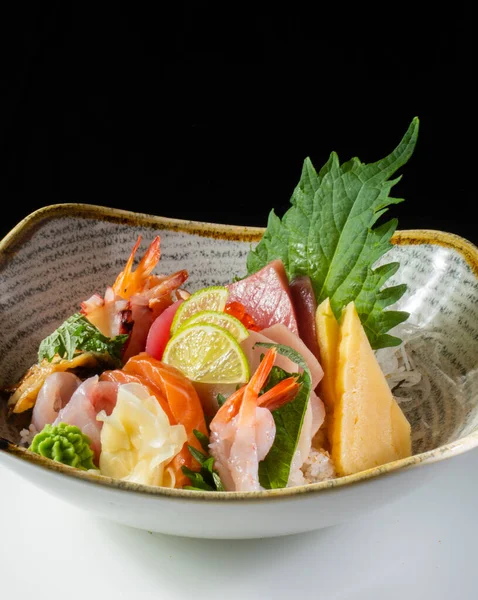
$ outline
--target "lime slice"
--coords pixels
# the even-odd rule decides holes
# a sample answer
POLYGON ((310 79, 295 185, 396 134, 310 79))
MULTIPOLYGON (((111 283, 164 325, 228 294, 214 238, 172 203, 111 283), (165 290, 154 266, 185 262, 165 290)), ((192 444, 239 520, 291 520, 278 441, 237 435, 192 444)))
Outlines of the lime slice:
POLYGON ((213 324, 223 328, 231 333, 240 344, 243 341, 249 336, 249 332, 242 322, 234 316, 224 312, 209 310, 204 310, 196 313, 181 324, 180 328, 196 324, 213 324))
POLYGON ((249 367, 247 359, 239 343, 233 335, 225 329, 214 324, 201 323, 181 327, 178 332, 171 337, 165 348, 162 360, 178 369, 192 381, 207 383, 246 383, 249 379, 249 367))
POLYGON ((199 290, 195 292, 186 300, 180 305, 175 315, 171 325, 171 334, 174 334, 185 321, 194 314, 198 312, 207 310, 220 311, 224 311, 230 291, 225 286, 210 286, 199 290))

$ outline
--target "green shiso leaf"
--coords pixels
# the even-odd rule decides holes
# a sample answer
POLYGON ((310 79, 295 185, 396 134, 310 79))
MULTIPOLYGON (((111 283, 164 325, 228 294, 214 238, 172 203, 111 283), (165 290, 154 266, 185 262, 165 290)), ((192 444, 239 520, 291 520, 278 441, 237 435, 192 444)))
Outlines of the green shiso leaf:
POLYGON ((75 313, 65 321, 50 335, 40 343, 38 353, 38 363, 45 359, 51 362, 56 355, 63 359, 71 360, 77 351, 92 352, 103 354, 108 354, 118 361, 121 359, 121 352, 125 342, 128 338, 128 334, 115 336, 114 338, 109 338, 103 335, 98 328, 88 321, 88 319, 79 313, 75 313))
MULTIPOLYGON (((298 380, 301 385, 295 398, 272 413, 276 427, 276 434, 272 447, 264 460, 259 463, 259 482, 266 489, 286 488, 288 482, 292 460, 297 447, 311 390, 311 375, 306 363, 301 355, 288 346, 258 342, 257 345, 266 347, 275 346, 279 354, 284 355, 303 369, 303 371, 298 380)), ((264 390, 265 391, 286 377, 291 376, 278 367, 274 367, 264 390)))
POLYGON ((392 188, 401 178, 389 179, 393 174, 407 162, 413 153, 418 136, 419 122, 415 116, 401 141, 392 153, 375 163, 364 164, 356 157, 341 165, 336 153, 332 152, 328 161, 317 174, 309 158, 305 159, 300 180, 291 197, 291 206, 281 219, 271 210, 263 237, 256 247, 249 251, 247 258, 247 274, 253 274, 274 259, 281 259, 290 281, 294 276, 308 275, 311 279, 318 305, 328 296, 335 315, 339 319, 342 309, 353 300, 372 347, 376 349, 400 344, 399 339, 386 333, 392 328, 407 319, 409 315, 406 311, 384 310, 399 300, 406 290, 406 285, 383 287, 399 267, 399 263, 389 263, 374 269, 375 263, 392 247, 391 238, 397 226, 397 220, 393 219, 376 227, 377 220, 393 205, 403 200, 389 195, 392 188))

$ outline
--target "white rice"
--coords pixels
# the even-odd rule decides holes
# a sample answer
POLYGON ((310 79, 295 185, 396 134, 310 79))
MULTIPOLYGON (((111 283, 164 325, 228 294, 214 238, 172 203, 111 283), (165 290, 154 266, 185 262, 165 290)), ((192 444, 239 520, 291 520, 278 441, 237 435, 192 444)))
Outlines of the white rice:
POLYGON ((335 478, 336 474, 335 468, 332 459, 327 451, 320 449, 311 448, 306 462, 302 465, 301 470, 304 476, 304 483, 308 484, 315 483, 335 478))
POLYGON ((34 437, 38 432, 33 424, 30 424, 29 429, 25 428, 20 431, 20 438, 19 445, 28 448, 32 442, 34 437))

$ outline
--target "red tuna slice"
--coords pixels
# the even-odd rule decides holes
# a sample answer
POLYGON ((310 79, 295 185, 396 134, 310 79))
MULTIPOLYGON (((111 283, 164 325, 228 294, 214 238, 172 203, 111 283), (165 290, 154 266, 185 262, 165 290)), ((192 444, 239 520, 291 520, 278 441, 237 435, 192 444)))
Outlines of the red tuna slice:
POLYGON ((317 304, 315 295, 310 278, 308 275, 294 277, 290 283, 290 291, 298 323, 299 335, 301 339, 318 360, 320 359, 320 354, 316 330, 316 316, 317 304))
POLYGON ((152 324, 153 320, 152 312, 147 303, 142 300, 140 296, 132 296, 130 303, 130 310, 131 320, 133 324, 129 337, 124 347, 122 359, 124 363, 131 357, 145 350, 146 342, 149 330, 152 324))
POLYGON ((228 285, 229 293, 228 302, 239 301, 254 320, 257 326, 262 329, 278 323, 282 323, 298 336, 298 326, 290 292, 288 279, 285 269, 281 260, 277 258, 255 273, 241 280, 228 285))
POLYGON ((146 344, 145 348, 147 353, 158 360, 162 359, 163 353, 166 345, 170 338, 171 332, 171 325, 177 310, 183 301, 182 299, 176 301, 165 309, 163 311, 153 322, 147 335, 146 344))

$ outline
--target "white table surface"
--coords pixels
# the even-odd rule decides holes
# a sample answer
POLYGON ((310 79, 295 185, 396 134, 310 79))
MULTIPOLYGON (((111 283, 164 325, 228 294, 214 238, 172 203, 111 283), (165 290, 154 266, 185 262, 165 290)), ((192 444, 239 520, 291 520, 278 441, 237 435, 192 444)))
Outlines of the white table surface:
POLYGON ((204 599, 277 599, 440 600, 473 600, 477 599, 478 481, 478 451, 473 451, 452 460, 442 474, 409 495, 377 511, 345 524, 305 534, 269 539, 224 541, 177 538, 134 529, 98 519, 41 491, 7 469, 0 467, 0 600, 17 600, 204 599))

